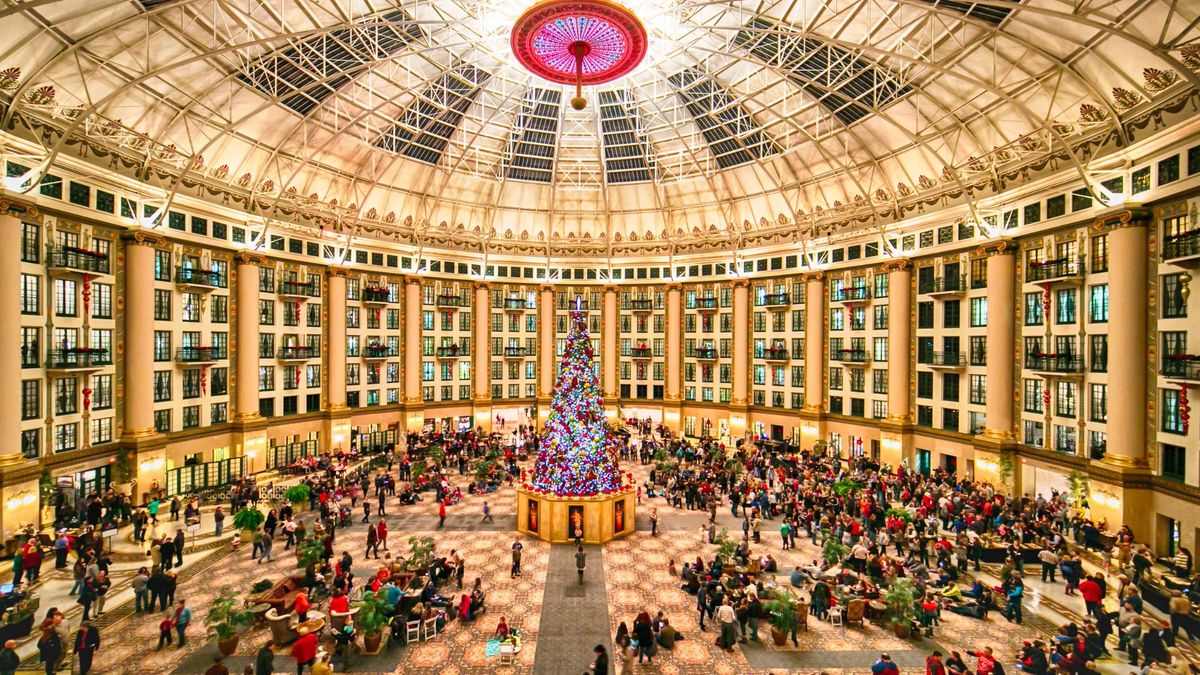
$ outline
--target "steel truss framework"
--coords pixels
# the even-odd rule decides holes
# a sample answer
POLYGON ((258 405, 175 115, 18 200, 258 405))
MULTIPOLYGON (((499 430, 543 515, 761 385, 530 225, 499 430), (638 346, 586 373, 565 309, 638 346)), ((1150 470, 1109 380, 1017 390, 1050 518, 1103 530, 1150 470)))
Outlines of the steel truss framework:
POLYGON ((561 245, 596 253, 637 248, 737 247, 750 231, 772 231, 804 241, 846 228, 885 228, 911 205, 952 197, 963 201, 964 217, 979 222, 986 210, 977 200, 1023 169, 1061 158, 1105 200, 1097 178, 1118 159, 1093 152, 1097 143, 1130 141, 1130 122, 1200 86, 1200 6, 1168 0, 1079 1, 1051 0, 952 2, 945 0, 676 1, 635 7, 651 33, 651 51, 641 69, 600 90, 597 109, 576 113, 561 106, 562 90, 521 72, 506 51, 509 26, 525 5, 511 0, 297 0, 281 5, 260 0, 28 1, 0 8, 0 24, 12 39, 0 55, 0 96, 5 96, 4 122, 42 131, 43 151, 21 187, 31 190, 70 140, 80 139, 137 164, 139 176, 159 176, 162 193, 147 196, 161 217, 179 192, 197 184, 236 195, 268 224, 295 214, 349 232, 473 248, 554 252, 561 245), (696 82, 706 83, 704 96, 687 95, 696 82))

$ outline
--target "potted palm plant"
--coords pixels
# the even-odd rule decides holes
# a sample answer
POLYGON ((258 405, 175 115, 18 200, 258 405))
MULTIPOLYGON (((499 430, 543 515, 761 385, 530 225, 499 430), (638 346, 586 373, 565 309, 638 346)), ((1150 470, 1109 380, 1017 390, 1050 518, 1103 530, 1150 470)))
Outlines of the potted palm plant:
POLYGON ((891 625, 896 636, 905 640, 911 633, 915 617, 916 590, 911 580, 904 578, 897 578, 882 595, 881 600, 887 605, 886 618, 891 625))
POLYGON ((325 552, 324 540, 314 536, 310 536, 299 543, 295 548, 298 568, 307 568, 314 567, 323 559, 325 552))
POLYGON ((309 503, 311 494, 311 489, 307 484, 301 483, 290 487, 285 490, 283 495, 285 500, 292 504, 294 510, 298 512, 302 510, 309 503))
POLYGON ((387 612, 391 609, 384 599, 376 595, 373 591, 368 590, 363 593, 361 600, 356 605, 358 611, 355 618, 356 628, 364 635, 364 652, 370 654, 376 654, 381 650, 383 641, 383 630, 388 624, 387 612))
POLYGON ((409 571, 415 572, 419 572, 427 569, 433 561, 433 553, 435 542, 432 537, 421 537, 413 536, 408 539, 410 547, 410 554, 407 560, 407 567, 409 571))
POLYGON ((836 537, 830 536, 825 541, 822 547, 822 559, 831 565, 835 565, 841 562, 849 552, 849 549, 839 541, 836 537))
POLYGON ((248 507, 242 509, 235 513, 232 521, 235 528, 241 531, 241 538, 243 542, 249 542, 254 532, 262 525, 265 520, 265 516, 259 509, 252 507, 248 507))
POLYGON ((239 606, 235 592, 231 586, 224 586, 210 603, 209 610, 204 620, 209 638, 216 638, 219 651, 224 656, 232 655, 237 647, 241 633, 253 623, 254 617, 253 613, 239 606))
POLYGON ((799 618, 796 609, 795 597, 790 590, 785 587, 777 587, 771 598, 766 604, 765 608, 768 612, 768 620, 771 626, 771 633, 774 644, 780 647, 785 645, 788 637, 796 630, 799 618))
POLYGON ((731 563, 737 549, 737 543, 729 535, 728 528, 722 528, 722 531, 713 538, 713 542, 717 547, 716 557, 718 564, 722 567, 723 571, 728 567, 732 572, 731 563))

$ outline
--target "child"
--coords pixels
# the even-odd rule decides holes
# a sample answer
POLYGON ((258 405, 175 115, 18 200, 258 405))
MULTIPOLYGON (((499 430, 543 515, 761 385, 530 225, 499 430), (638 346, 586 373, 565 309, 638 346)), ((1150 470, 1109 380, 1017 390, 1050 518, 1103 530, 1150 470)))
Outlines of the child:
POLYGON ((231 541, 231 545, 232 549, 236 551, 240 547, 241 539, 240 532, 235 532, 233 536, 231 541))
POLYGON ((174 623, 173 618, 174 614, 173 610, 168 610, 165 614, 165 618, 160 622, 159 627, 160 632, 158 645, 156 651, 161 650, 165 642, 168 646, 172 644, 172 631, 174 627, 174 623))

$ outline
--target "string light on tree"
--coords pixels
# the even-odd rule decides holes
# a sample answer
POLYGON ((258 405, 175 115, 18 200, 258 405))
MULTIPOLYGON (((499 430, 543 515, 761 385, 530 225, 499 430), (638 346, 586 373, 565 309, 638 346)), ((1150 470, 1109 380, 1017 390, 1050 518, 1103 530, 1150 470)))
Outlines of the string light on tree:
POLYGON ((599 382, 593 364, 594 358, 581 301, 577 299, 575 308, 570 314, 571 324, 545 430, 544 440, 538 455, 529 489, 561 496, 590 496, 617 492, 622 487, 622 474, 618 467, 613 438, 609 431, 604 411, 599 382))

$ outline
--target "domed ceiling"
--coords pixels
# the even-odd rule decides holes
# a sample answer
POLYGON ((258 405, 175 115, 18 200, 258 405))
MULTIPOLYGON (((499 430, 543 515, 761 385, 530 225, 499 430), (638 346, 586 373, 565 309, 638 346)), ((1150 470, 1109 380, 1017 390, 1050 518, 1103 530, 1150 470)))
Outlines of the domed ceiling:
POLYGON ((242 208, 267 219, 431 246, 532 254, 621 255, 713 250, 879 228, 929 204, 963 202, 1011 186, 1049 167, 1087 172, 1097 156, 1144 134, 1147 115, 1195 95, 1200 5, 1167 0, 1092 2, 983 0, 626 1, 648 31, 648 55, 632 73, 611 82, 583 88, 590 105, 578 112, 569 105, 575 88, 537 78, 518 64, 509 46, 513 22, 532 4, 522 0, 221 0, 29 0, 0 10, 0 30, 9 38, 0 58, 5 122, 46 149, 42 159, 81 154, 163 189, 168 201, 195 194, 242 208))

